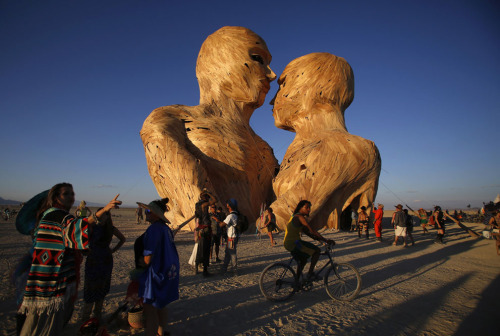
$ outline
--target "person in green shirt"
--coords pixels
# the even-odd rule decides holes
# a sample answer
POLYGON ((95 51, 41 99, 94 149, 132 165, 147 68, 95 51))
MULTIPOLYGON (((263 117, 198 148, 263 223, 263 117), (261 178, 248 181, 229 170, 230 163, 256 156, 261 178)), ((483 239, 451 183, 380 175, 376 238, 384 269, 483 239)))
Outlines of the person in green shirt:
POLYGON ((307 279, 313 281, 318 280, 314 273, 314 269, 320 255, 320 248, 309 242, 301 240, 301 233, 303 233, 315 240, 322 241, 328 244, 334 244, 334 241, 325 238, 310 226, 306 219, 309 215, 311 210, 311 202, 305 200, 301 200, 296 207, 291 218, 286 227, 284 242, 284 246, 286 250, 290 251, 293 257, 298 260, 297 276, 299 279, 306 264, 308 259, 311 258, 311 262, 308 274, 307 279))

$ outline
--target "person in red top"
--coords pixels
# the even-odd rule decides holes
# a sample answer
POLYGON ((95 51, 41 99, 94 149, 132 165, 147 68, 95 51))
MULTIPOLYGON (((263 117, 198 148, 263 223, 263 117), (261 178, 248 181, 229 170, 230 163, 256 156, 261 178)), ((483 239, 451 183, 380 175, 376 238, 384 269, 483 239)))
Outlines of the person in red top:
POLYGON ((378 204, 378 208, 377 208, 373 211, 374 215, 374 229, 376 236, 377 241, 382 241, 382 235, 381 237, 382 229, 382 221, 384 212, 383 209, 384 209, 384 205, 382 204, 378 204))

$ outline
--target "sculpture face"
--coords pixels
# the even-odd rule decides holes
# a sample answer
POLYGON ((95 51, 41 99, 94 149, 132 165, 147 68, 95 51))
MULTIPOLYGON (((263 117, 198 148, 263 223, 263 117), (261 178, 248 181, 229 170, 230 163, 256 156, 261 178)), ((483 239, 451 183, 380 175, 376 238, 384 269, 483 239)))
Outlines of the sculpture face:
POLYGON ((264 41, 257 35, 248 29, 241 27, 223 27, 208 37, 200 51, 197 64, 197 75, 200 87, 201 103, 207 103, 213 100, 217 101, 221 94, 235 101, 250 104, 256 108, 262 105, 270 88, 270 82, 274 80, 276 76, 270 67, 271 55, 264 41))
POLYGON ((275 105, 273 111, 276 126, 283 129, 294 131, 294 124, 296 120, 312 113, 316 104, 330 105, 342 113, 352 102, 354 95, 354 77, 351 67, 344 59, 328 53, 312 53, 296 59, 288 64, 278 81, 279 89, 271 104, 275 105))
POLYGON ((301 101, 294 96, 293 92, 289 89, 293 87, 291 80, 287 81, 287 69, 285 69, 283 73, 278 80, 279 87, 278 91, 275 96, 271 102, 273 106, 273 116, 275 120, 275 125, 276 127, 292 131, 294 131, 290 118, 292 115, 297 114, 301 107, 301 101))

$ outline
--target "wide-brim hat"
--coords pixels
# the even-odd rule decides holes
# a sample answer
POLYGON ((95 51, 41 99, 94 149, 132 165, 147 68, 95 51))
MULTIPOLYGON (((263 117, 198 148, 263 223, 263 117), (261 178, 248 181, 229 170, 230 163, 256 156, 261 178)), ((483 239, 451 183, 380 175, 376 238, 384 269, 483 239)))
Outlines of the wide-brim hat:
POLYGON ((395 208, 400 209, 404 208, 403 207, 401 204, 397 204, 395 207, 395 208))
POLYGON ((170 223, 170 221, 165 217, 164 212, 156 203, 158 201, 153 201, 148 204, 147 205, 143 203, 139 202, 136 202, 139 206, 147 210, 149 210, 162 220, 167 223, 170 223))
POLYGON ((384 208, 384 205, 379 203, 378 206, 380 208, 384 208))

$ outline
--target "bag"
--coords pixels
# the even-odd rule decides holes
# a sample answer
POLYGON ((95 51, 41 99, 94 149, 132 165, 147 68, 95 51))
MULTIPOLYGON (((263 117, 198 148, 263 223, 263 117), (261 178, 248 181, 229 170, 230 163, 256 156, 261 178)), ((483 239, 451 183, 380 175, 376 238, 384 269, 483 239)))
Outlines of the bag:
POLYGON ((249 224, 248 220, 246 216, 240 213, 236 213, 237 217, 236 225, 236 229, 239 235, 240 234, 244 233, 248 228, 249 226, 249 224))
POLYGON ((406 219, 407 219, 406 215, 403 211, 399 211, 397 212, 396 212, 394 224, 396 225, 394 226, 405 227, 406 227, 406 219))
POLYGON ((196 260, 198 247, 198 243, 195 243, 191 256, 188 262, 191 266, 195 267, 196 265, 196 260))

